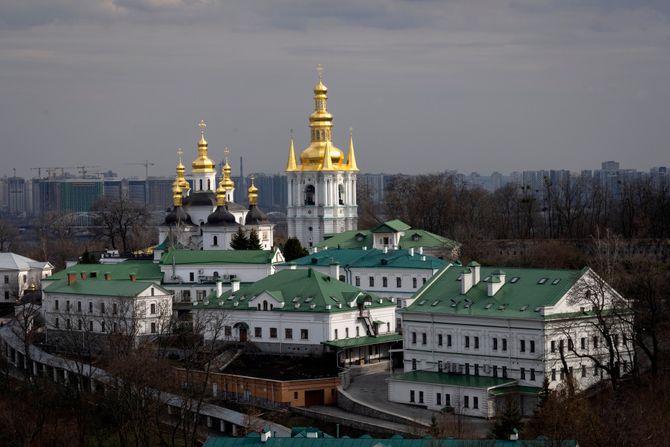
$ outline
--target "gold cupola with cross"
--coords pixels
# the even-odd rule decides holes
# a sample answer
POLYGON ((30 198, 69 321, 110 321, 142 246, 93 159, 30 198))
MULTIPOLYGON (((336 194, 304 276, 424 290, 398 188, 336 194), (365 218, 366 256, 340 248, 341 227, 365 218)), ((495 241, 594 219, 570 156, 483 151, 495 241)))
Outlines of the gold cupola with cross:
POLYGON ((204 120, 201 120, 199 124, 201 134, 198 143, 198 156, 192 163, 192 174, 205 173, 211 173, 215 172, 215 164, 208 156, 208 143, 204 136, 205 132, 206 124, 204 120))

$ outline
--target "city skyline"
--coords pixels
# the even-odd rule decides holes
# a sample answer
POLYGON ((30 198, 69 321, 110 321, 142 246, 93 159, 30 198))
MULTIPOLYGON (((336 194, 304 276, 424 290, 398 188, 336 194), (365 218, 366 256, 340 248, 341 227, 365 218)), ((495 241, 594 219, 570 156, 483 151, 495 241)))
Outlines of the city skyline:
POLYGON ((602 160, 619 160, 623 166, 643 170, 667 163, 670 134, 665 106, 670 98, 665 79, 670 69, 670 51, 668 47, 670 7, 661 1, 621 2, 457 2, 347 1, 322 7, 300 0, 249 5, 186 0, 113 0, 109 1, 53 0, 0 5, 1 125, 3 163, 0 175, 32 176, 29 166, 103 165, 123 176, 143 177, 145 169, 132 163, 153 162, 149 175, 172 173, 178 147, 184 148, 186 164, 193 156, 198 136, 197 121, 205 119, 213 159, 220 160, 227 145, 233 158, 245 156, 245 172, 283 172, 290 130, 294 128, 298 152, 309 144, 307 118, 311 110, 311 89, 317 79, 315 65, 324 64, 324 80, 329 89, 329 106, 335 118, 334 143, 345 148, 350 125, 353 129, 359 164, 363 171, 412 174, 450 170, 462 172, 509 172, 516 170, 596 168, 602 160))

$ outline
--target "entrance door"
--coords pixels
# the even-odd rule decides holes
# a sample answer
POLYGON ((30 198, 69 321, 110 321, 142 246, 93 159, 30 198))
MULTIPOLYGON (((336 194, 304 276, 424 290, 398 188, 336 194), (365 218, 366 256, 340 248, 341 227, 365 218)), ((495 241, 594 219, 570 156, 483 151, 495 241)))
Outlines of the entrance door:
POLYGON ((240 342, 246 342, 247 340, 247 327, 243 325, 240 325, 239 330, 239 336, 240 342))
POLYGON ((325 400, 324 399, 324 389, 318 390, 311 390, 305 391, 305 406, 324 405, 325 400))

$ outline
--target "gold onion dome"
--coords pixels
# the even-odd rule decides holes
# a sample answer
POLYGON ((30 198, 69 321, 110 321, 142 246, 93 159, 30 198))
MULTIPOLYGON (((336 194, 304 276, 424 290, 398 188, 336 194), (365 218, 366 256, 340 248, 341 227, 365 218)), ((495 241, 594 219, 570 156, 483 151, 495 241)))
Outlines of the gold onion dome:
POLYGON ((214 172, 215 167, 215 163, 208 157, 208 144, 205 138, 204 133, 206 127, 206 123, 201 119, 199 126, 201 130, 201 134, 200 138, 198 142, 198 157, 192 163, 192 173, 207 173, 214 172))
POLYGON ((185 167, 182 161, 181 156, 183 152, 180 147, 177 152, 179 156, 179 161, 176 168, 177 177, 176 179, 179 183, 180 188, 184 191, 190 190, 190 185, 185 178, 185 167))
MULTIPOLYGON (((232 190, 235 186, 234 182, 231 177, 231 172, 232 170, 227 158, 226 156, 224 165, 222 169, 223 178, 221 182, 223 185, 226 191, 232 190)), ((230 151, 226 147, 225 152, 227 153, 230 151)))
POLYGON ((216 190, 217 206, 223 206, 225 205, 226 195, 226 190, 223 183, 225 183, 222 181, 224 180, 220 181, 216 190))
POLYGON ((180 185, 179 178, 175 179, 172 185, 173 204, 176 208, 177 207, 182 205, 182 189, 180 185))
POLYGON ((254 184, 254 180, 252 177, 251 185, 248 189, 248 194, 249 204, 251 205, 255 205, 257 204, 258 194, 258 189, 254 184))
POLYGON ((344 160, 344 152, 332 144, 332 126, 333 116, 327 111, 327 88, 322 80, 321 69, 319 66, 319 81, 314 88, 314 96, 315 108, 309 118, 309 123, 311 134, 311 142, 310 146, 303 150, 300 156, 301 163, 304 165, 318 166, 322 169, 333 169, 333 165, 341 165, 344 160))

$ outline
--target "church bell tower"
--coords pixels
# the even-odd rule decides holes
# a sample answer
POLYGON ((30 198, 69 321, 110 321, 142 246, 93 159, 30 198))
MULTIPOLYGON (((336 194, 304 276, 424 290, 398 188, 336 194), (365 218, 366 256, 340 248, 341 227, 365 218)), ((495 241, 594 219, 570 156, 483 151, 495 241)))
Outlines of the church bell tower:
POLYGON ((323 83, 321 66, 318 66, 319 80, 314 89, 314 109, 309 118, 311 143, 300 155, 300 163, 297 162, 294 147, 293 135, 291 135, 287 166, 288 201, 287 220, 289 237, 297 237, 305 248, 311 247, 324 240, 324 235, 357 229, 357 214, 356 185, 358 169, 355 158, 352 131, 349 136, 349 152, 346 161, 342 150, 333 145, 332 138, 333 116, 327 111, 327 88, 323 83))

